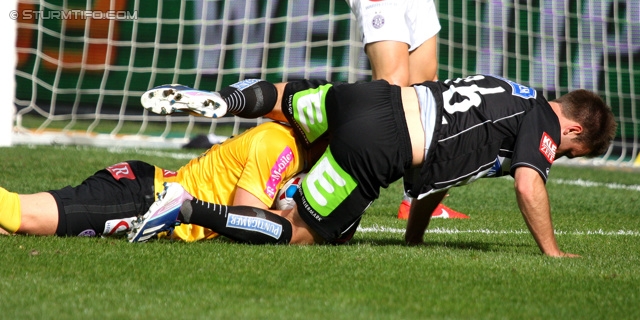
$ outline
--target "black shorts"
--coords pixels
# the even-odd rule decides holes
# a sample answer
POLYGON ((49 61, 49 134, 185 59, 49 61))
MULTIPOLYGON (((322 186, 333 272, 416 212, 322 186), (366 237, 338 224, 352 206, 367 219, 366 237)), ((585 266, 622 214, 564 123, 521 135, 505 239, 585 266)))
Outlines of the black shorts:
POLYGON ((352 84, 334 84, 316 81, 303 81, 286 84, 283 100, 283 110, 299 138, 309 145, 323 136, 329 136, 329 146, 304 179, 299 192, 294 196, 299 214, 309 226, 327 241, 333 241, 337 239, 358 221, 371 202, 379 197, 380 189, 401 178, 406 168, 410 167, 412 160, 411 142, 402 105, 400 87, 380 81, 352 84))
POLYGON ((154 187, 155 167, 144 162, 138 161, 128 161, 111 166, 97 172, 75 187, 68 186, 59 190, 49 191, 57 203, 59 214, 59 220, 56 235, 61 236, 97 236, 102 234, 105 228, 105 223, 110 220, 129 218, 146 213, 155 198, 154 187))

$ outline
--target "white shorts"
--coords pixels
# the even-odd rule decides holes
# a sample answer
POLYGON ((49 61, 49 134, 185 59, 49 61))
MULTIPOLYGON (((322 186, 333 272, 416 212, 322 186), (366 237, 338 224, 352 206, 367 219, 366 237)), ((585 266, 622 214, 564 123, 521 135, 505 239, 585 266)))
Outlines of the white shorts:
POLYGON ((359 0, 346 0, 355 16, 359 26, 360 33, 365 44, 381 41, 395 41, 407 43, 410 46, 409 51, 413 51, 423 43, 438 33, 441 28, 438 18, 436 8, 433 0, 387 0, 381 1, 359 0))

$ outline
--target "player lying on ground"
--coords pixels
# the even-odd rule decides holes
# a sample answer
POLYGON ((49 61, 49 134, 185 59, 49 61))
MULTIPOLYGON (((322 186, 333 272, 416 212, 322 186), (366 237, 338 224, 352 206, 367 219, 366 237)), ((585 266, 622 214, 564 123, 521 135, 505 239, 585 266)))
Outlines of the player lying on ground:
MULTIPOLYGON (((0 189, 0 231, 5 230, 10 233, 68 236, 88 236, 105 235, 127 231, 138 215, 143 215, 153 204, 157 193, 165 189, 162 184, 176 182, 183 186, 190 194, 205 201, 233 205, 248 205, 263 209, 271 207, 278 190, 289 179, 304 168, 310 161, 307 157, 308 153, 295 141, 290 127, 269 121, 213 147, 175 172, 167 170, 139 161, 131 161, 120 163, 99 171, 79 185, 41 193, 20 195, 0 189)), ((188 241, 212 238, 218 234, 196 225, 184 224, 175 228, 171 237, 188 241)), ((164 202, 153 205, 154 209, 161 205, 166 211, 176 207, 164 202)))
MULTIPOLYGON (((167 220, 170 225, 177 220, 198 223, 237 241, 253 243, 284 243, 311 244, 334 240, 360 219, 366 208, 378 197, 380 189, 404 176, 405 191, 418 199, 413 202, 404 240, 411 244, 421 244, 432 213, 449 188, 464 185, 483 177, 513 176, 517 201, 525 222, 542 252, 550 256, 577 256, 560 250, 555 239, 548 196, 545 184, 552 164, 559 157, 598 156, 605 152, 615 135, 616 124, 611 110, 595 93, 579 89, 550 102, 533 89, 508 80, 484 75, 476 75, 467 78, 424 83, 410 87, 393 86, 384 81, 353 84, 328 83, 323 81, 302 81, 276 84, 277 97, 263 100, 261 105, 240 102, 227 108, 241 111, 245 107, 255 114, 262 114, 272 119, 290 121, 300 141, 309 146, 328 134, 329 146, 316 164, 312 167, 294 198, 297 205, 291 210, 283 212, 284 222, 274 225, 274 214, 266 210, 247 207, 216 205, 194 201, 185 201, 177 216, 172 212, 167 220)), ((181 89, 163 87, 150 90, 142 99, 144 107, 154 112, 180 109, 202 113, 207 107, 199 103, 207 93, 188 94, 181 89)), ((257 81, 242 90, 249 90, 253 87, 268 88, 268 82, 257 81)), ((222 110, 225 106, 218 93, 209 93, 207 99, 218 100, 222 110)), ((225 96, 239 88, 224 88, 225 96)))

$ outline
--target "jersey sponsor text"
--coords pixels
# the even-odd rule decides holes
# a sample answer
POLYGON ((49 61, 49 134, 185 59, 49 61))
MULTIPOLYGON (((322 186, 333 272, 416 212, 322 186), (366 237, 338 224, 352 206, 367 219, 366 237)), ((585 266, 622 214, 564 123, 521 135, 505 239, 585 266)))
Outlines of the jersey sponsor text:
POLYGON ((271 169, 271 174, 268 180, 264 191, 266 195, 272 199, 276 196, 278 190, 277 185, 282 181, 284 172, 291 164, 294 158, 294 154, 290 147, 287 146, 278 157, 276 162, 271 169))
POLYGON ((553 163, 555 157, 557 146, 556 144, 550 136, 545 132, 544 132, 540 141, 540 145, 539 149, 541 153, 545 156, 549 163, 553 163))

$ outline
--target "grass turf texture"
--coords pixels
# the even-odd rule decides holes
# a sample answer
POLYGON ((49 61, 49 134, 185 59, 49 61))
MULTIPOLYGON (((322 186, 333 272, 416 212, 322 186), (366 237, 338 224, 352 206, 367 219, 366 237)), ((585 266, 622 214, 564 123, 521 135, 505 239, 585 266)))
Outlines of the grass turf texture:
MULTIPOLYGON (((614 189, 606 184, 638 186, 640 173, 631 171, 554 166, 548 184, 557 236, 561 249, 582 255, 580 259, 556 259, 542 256, 517 210, 511 179, 484 179, 464 188, 454 188, 444 203, 471 216, 468 220, 433 220, 424 246, 410 247, 402 245, 404 222, 394 218, 401 195, 401 183, 393 184, 366 213, 361 224, 363 228, 348 246, 255 246, 235 244, 221 239, 190 244, 167 241, 132 244, 121 238, 69 238, 22 236, 0 236, 0 302, 3 318, 147 318, 178 319, 198 318, 355 319, 496 319, 640 319, 640 190, 614 189), (602 184, 594 187, 582 187, 557 182, 579 178, 602 184)), ((163 152, 64 147, 29 147, 0 148, 0 185, 12 191, 27 193, 75 185, 99 169, 124 160, 139 159, 170 169, 177 169, 195 153, 163 152)))

